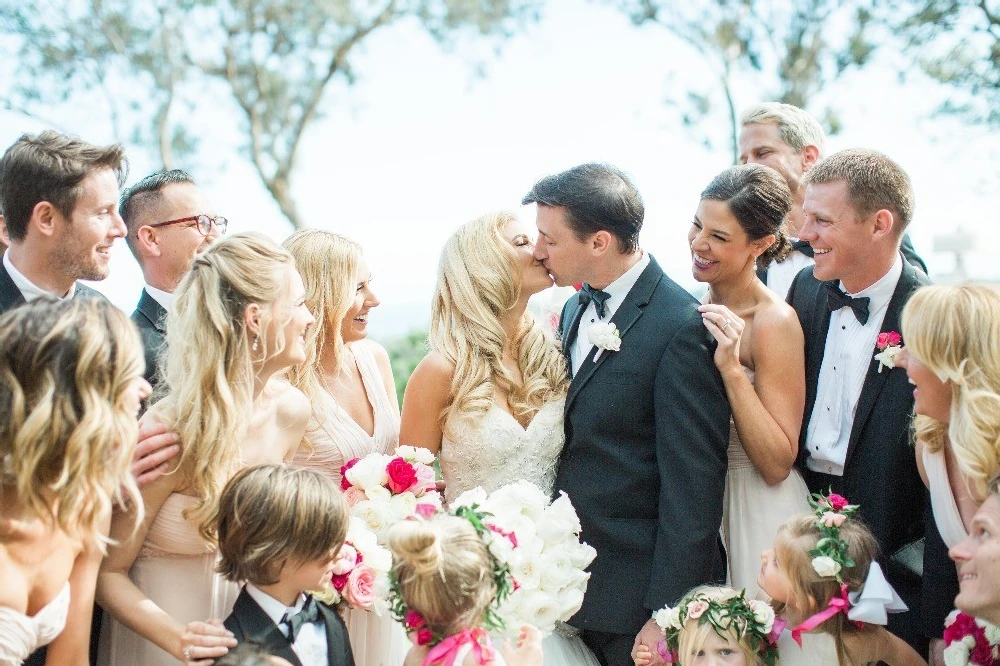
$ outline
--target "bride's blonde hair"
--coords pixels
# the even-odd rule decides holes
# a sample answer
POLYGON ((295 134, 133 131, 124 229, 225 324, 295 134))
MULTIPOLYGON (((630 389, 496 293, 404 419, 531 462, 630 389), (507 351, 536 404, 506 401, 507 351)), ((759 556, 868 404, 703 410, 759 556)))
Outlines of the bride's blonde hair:
POLYGON ((183 514, 198 525, 200 534, 209 541, 215 537, 211 521, 224 485, 241 465, 240 447, 253 409, 254 379, 264 364, 266 349, 284 349, 283 328, 276 325, 277 340, 270 345, 266 334, 275 318, 275 303, 290 293, 290 270, 295 270, 292 255, 260 233, 243 233, 222 238, 197 257, 177 290, 175 302, 166 319, 166 362, 163 375, 166 397, 152 408, 155 415, 180 436, 182 451, 177 469, 189 482, 188 488, 198 501, 183 514), (251 303, 260 306, 259 334, 249 335, 244 315, 251 303))
POLYGON ((455 370, 451 385, 452 401, 441 416, 442 431, 449 434, 455 417, 474 419, 490 410, 495 390, 506 392, 513 414, 519 418, 531 415, 546 403, 564 396, 568 385, 566 362, 555 339, 526 311, 515 338, 509 342, 523 377, 518 383, 502 363, 502 352, 507 341, 500 319, 517 303, 521 290, 521 274, 515 249, 504 235, 504 227, 516 218, 509 212, 496 212, 484 215, 463 225, 447 241, 441 255, 438 279, 433 299, 429 341, 432 348, 454 364, 455 370))
POLYGON ((107 542, 99 527, 117 502, 136 507, 136 521, 142 520, 142 501, 129 468, 137 435, 135 407, 123 400, 124 394, 142 374, 144 364, 139 334, 127 316, 103 300, 83 298, 55 301, 43 298, 15 308, 0 318, 0 459, 0 485, 13 486, 16 505, 75 538, 96 541, 103 552, 107 542))

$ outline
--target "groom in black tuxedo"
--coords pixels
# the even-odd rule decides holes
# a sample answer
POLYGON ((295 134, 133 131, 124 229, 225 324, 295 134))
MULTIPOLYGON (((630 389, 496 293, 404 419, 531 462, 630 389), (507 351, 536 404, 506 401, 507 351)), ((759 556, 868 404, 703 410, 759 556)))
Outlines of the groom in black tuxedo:
POLYGON ((637 642, 648 646, 655 656, 661 634, 650 613, 676 601, 693 586, 725 579, 725 561, 720 542, 730 411, 722 382, 712 358, 712 346, 693 297, 668 278, 653 258, 637 246, 645 210, 639 193, 625 173, 605 164, 585 164, 538 181, 521 203, 536 203, 539 237, 534 254, 560 286, 583 282, 583 289, 564 305, 560 326, 563 345, 573 376, 566 401, 565 424, 566 440, 554 487, 567 493, 580 515, 583 539, 597 549, 583 608, 570 620, 604 666, 627 666, 633 663, 630 654, 637 642))
POLYGON ((874 534, 882 550, 879 561, 888 579, 910 608, 908 612, 889 616, 889 629, 920 650, 927 650, 927 635, 938 636, 951 601, 947 597, 956 576, 932 521, 928 523, 922 562, 919 548, 908 547, 924 537, 927 493, 918 474, 910 433, 914 392, 903 369, 888 367, 875 358, 879 333, 900 332, 900 313, 912 293, 930 280, 900 253, 900 241, 912 215, 913 197, 910 180, 900 166, 882 154, 868 150, 846 150, 821 161, 808 173, 800 238, 809 242, 815 254, 815 266, 800 271, 790 287, 788 301, 797 312, 805 334, 807 394, 798 461, 811 492, 826 492, 829 488, 860 505, 860 516, 874 534), (921 618, 935 614, 938 631, 921 630, 921 618))

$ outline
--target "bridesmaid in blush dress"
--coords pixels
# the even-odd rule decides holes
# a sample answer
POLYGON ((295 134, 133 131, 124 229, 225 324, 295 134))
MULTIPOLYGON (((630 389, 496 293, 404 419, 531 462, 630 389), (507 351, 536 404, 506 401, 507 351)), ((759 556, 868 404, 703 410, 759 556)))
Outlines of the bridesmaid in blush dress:
POLYGON ((730 585, 754 598, 760 591, 757 582, 761 553, 770 548, 779 527, 791 516, 808 510, 806 485, 793 465, 796 458, 805 398, 804 338, 796 313, 757 277, 755 268, 787 254, 792 247, 781 229, 792 204, 786 182, 771 168, 751 164, 731 167, 717 176, 704 190, 689 232, 693 277, 710 286, 701 309, 704 325, 717 342, 714 360, 723 380, 732 413, 722 531, 727 550, 730 585))
MULTIPOLYGON (((368 313, 380 303, 370 287, 371 275, 359 245, 342 236, 321 230, 304 230, 294 234, 283 243, 295 258, 306 288, 306 303, 318 320, 306 337, 306 361, 291 371, 290 378, 312 401, 313 413, 304 441, 296 452, 292 463, 324 474, 339 484, 341 479, 340 469, 347 461, 373 453, 393 453, 398 443, 400 416, 389 359, 385 350, 375 342, 366 339, 368 313)), ((348 610, 345 617, 355 661, 358 666, 401 666, 410 645, 403 630, 387 613, 381 616, 362 610, 348 610)))
POLYGON ((264 463, 282 463, 302 439, 309 417, 308 400, 280 377, 288 367, 305 359, 303 336, 314 320, 304 305, 304 289, 291 255, 261 234, 238 234, 218 241, 195 259, 188 275, 182 280, 166 324, 165 397, 143 417, 165 424, 179 435, 182 450, 168 473, 141 489, 146 517, 133 532, 134 510, 115 511, 110 532, 115 542, 101 568, 97 599, 110 616, 103 621, 98 663, 104 666, 173 666, 179 661, 197 661, 221 657, 235 642, 220 626, 236 599, 238 589, 215 572, 214 514, 223 485, 240 467, 264 463))

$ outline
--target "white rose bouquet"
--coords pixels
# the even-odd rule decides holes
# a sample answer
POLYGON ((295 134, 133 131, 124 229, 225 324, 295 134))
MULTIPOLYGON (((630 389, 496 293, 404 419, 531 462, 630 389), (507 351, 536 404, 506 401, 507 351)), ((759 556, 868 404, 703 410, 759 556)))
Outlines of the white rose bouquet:
POLYGON ((596 556, 596 550, 580 540, 581 524, 569 498, 563 493, 553 501, 535 485, 526 481, 519 481, 500 488, 488 495, 480 488, 463 493, 452 504, 452 508, 463 506, 476 507, 488 513, 486 524, 493 533, 487 541, 487 548, 500 563, 509 566, 515 589, 498 609, 508 630, 515 633, 522 624, 532 624, 544 635, 551 633, 558 621, 566 621, 580 609, 590 574, 584 570, 596 556))
POLYGON ((400 446, 394 455, 373 453, 361 458, 352 459, 341 468, 341 487, 353 515, 364 521, 377 537, 379 542, 384 544, 389 527, 401 520, 417 515, 427 518, 442 508, 440 494, 436 491, 435 474, 432 465, 434 458, 432 453, 426 449, 409 446, 400 446))

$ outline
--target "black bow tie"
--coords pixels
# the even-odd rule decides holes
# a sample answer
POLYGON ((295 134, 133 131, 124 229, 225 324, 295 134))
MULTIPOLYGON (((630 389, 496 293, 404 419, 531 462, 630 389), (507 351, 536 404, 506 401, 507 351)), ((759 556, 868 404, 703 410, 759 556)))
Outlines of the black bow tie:
POLYGON ((869 318, 869 308, 870 298, 866 297, 856 298, 851 297, 840 289, 835 283, 823 283, 827 290, 828 299, 827 304, 828 308, 831 312, 845 307, 850 307, 853 311, 857 319, 862 325, 866 324, 869 318))
POLYGON ((310 623, 317 623, 321 622, 321 618, 317 602, 309 595, 301 610, 297 613, 293 614, 289 610, 281 621, 281 623, 289 628, 289 642, 294 643, 301 627, 305 624, 310 623))
POLYGON ((809 257, 814 257, 814 251, 811 245, 806 241, 800 240, 796 240, 792 242, 792 250, 800 252, 805 255, 809 257))
POLYGON ((602 290, 594 289, 588 284, 584 283, 579 293, 579 304, 584 308, 593 300, 595 307, 599 319, 603 319, 606 314, 606 301, 610 298, 610 294, 602 290))

